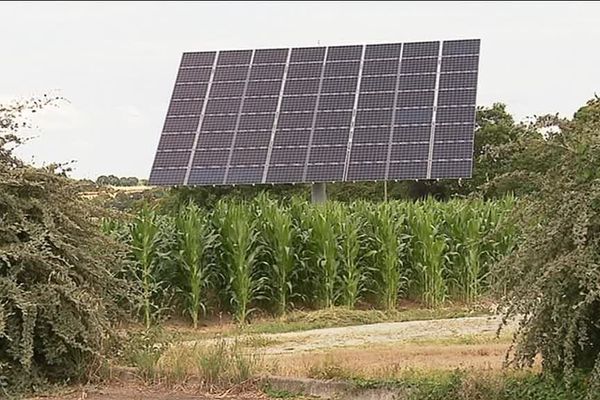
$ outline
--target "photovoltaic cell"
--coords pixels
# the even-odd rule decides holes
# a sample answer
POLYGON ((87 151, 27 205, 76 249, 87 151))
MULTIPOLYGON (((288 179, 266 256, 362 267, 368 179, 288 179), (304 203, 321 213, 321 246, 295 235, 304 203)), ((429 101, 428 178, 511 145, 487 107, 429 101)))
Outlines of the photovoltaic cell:
POLYGON ((292 49, 290 61, 291 63, 304 62, 311 62, 322 61, 325 55, 325 47, 310 47, 306 48, 296 48, 292 49))
POLYGON ((349 167, 348 180, 375 180, 373 181, 381 180, 385 176, 386 164, 385 162, 377 163, 351 163, 349 167))
POLYGON ((181 68, 190 67, 196 67, 203 66, 210 67, 213 63, 216 56, 216 52, 189 52, 183 54, 181 62, 181 68))
POLYGON ((194 68, 180 69, 177 76, 176 83, 191 83, 208 82, 212 71, 212 69, 207 67, 201 68, 194 68))
POLYGON ((308 148, 306 147, 277 147, 273 149, 270 161, 271 165, 302 165, 304 164, 308 148))
POLYGON ((398 70, 399 58, 394 58, 392 59, 369 60, 365 60, 362 75, 365 76, 393 75, 396 75, 398 70))
POLYGON ((217 185, 374 180, 460 178, 471 177, 476 96, 480 40, 451 40, 441 41, 321 47, 191 52, 183 54, 150 176, 150 183, 157 185, 217 185))
POLYGON ((375 59, 385 59, 389 58, 394 59, 399 58, 402 46, 399 42, 394 44, 384 44, 368 45, 366 46, 365 57, 366 60, 375 59))
POLYGON ((220 168, 192 168, 189 177, 188 184, 195 185, 220 184, 224 183, 223 182, 225 173, 225 167, 220 168))
POLYGON ((288 55, 289 49, 285 48, 279 49, 263 49, 257 50, 254 57, 253 64, 270 64, 285 63, 288 55))

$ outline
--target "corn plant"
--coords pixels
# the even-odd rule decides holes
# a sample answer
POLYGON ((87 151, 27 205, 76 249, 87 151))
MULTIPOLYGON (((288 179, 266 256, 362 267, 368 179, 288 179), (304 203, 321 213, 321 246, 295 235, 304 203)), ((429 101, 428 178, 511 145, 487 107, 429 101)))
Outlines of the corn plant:
POLYGON ((203 211, 198 208, 194 203, 190 203, 177 214, 176 222, 178 241, 176 251, 176 256, 180 277, 178 286, 184 297, 185 311, 192 319, 193 327, 197 328, 200 315, 205 309, 203 301, 204 289, 208 284, 209 277, 208 266, 206 262, 206 252, 212 245, 216 237, 203 211))
POLYGON ((220 201, 216 206, 215 213, 216 224, 219 228, 219 239, 223 248, 227 283, 236 320, 241 324, 245 324, 252 311, 250 307, 252 301, 256 299, 261 288, 261 279, 257 278, 256 264, 257 256, 260 250, 258 243, 258 231, 256 227, 256 221, 253 217, 249 207, 243 204, 220 201))
POLYGON ((405 249, 407 236, 403 231, 404 217, 403 208, 397 207, 397 203, 383 203, 368 210, 370 217, 370 254, 373 260, 373 269, 376 285, 376 297, 381 306, 388 311, 395 309, 402 288, 408 279, 403 270, 403 254, 405 249))
POLYGON ((468 303, 473 302, 481 296, 486 275, 484 267, 486 251, 482 238, 482 232, 485 216, 485 205, 478 201, 468 203, 462 202, 451 202, 442 208, 444 221, 446 225, 445 233, 448 238, 448 271, 449 285, 456 296, 468 303))
POLYGON ((144 323, 147 330, 151 327, 155 313, 159 310, 152 300, 160 285, 158 276, 159 260, 158 252, 159 242, 159 230, 155 211, 148 206, 144 206, 137 214, 130 225, 129 229, 131 238, 131 249, 134 261, 133 276, 141 288, 141 294, 142 298, 140 307, 143 315, 144 323))
POLYGON ((448 260, 446 236, 441 231, 436 216, 437 209, 434 201, 430 200, 411 207, 410 225, 412 237, 412 265, 416 272, 419 288, 423 302, 429 307, 434 307, 444 302, 447 296, 447 287, 445 277, 445 265, 448 260))
POLYGON ((293 244, 295 234, 292 219, 287 210, 265 196, 260 196, 257 200, 258 212, 265 252, 269 254, 269 264, 267 273, 268 285, 270 289, 271 299, 275 306, 279 315, 283 314, 288 310, 290 303, 290 296, 293 290, 292 283, 292 275, 294 271, 295 259, 293 244))
POLYGON ((290 216, 293 228, 295 233, 293 238, 292 245, 296 265, 291 279, 292 295, 295 302, 301 303, 307 306, 311 306, 318 302, 316 293, 318 292, 319 284, 318 274, 314 267, 316 261, 314 256, 312 242, 312 225, 311 221, 312 209, 312 205, 308 204, 305 200, 296 197, 291 199, 287 210, 290 216))
POLYGON ((364 236, 364 224, 362 218, 351 210, 344 208, 340 212, 339 230, 340 240, 339 244, 340 258, 340 284, 339 295, 341 304, 349 308, 354 308, 363 290, 363 284, 364 276, 361 269, 360 264, 361 242, 364 236))
POLYGON ((318 302, 325 308, 334 307, 336 299, 336 283, 338 274, 339 264, 338 239, 337 235, 338 223, 340 219, 340 205, 335 203, 331 203, 321 206, 315 207, 308 213, 311 225, 311 246, 313 254, 313 258, 316 268, 314 272, 317 279, 317 294, 318 302))

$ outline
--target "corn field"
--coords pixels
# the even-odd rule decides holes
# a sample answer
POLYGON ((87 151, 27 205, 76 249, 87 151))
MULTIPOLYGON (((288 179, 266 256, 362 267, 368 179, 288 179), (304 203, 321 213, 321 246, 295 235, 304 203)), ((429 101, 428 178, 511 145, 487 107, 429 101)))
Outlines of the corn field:
POLYGON ((518 233, 509 216, 516 202, 512 197, 492 201, 474 200, 456 200, 440 202, 431 199, 415 202, 394 201, 383 203, 356 202, 351 204, 332 202, 317 206, 295 198, 284 204, 262 195, 249 202, 221 201, 209 211, 192 204, 182 205, 177 215, 158 215, 156 211, 145 207, 128 222, 104 221, 103 228, 129 247, 127 274, 139 284, 141 296, 140 315, 148 326, 161 313, 169 312, 187 316, 195 327, 206 314, 231 313, 241 325, 256 311, 280 315, 297 308, 360 307, 376 307, 386 310, 394 310, 402 298, 417 301, 428 307, 437 307, 448 301, 475 302, 482 297, 503 291, 498 286, 502 279, 494 273, 494 264, 516 246, 518 233))

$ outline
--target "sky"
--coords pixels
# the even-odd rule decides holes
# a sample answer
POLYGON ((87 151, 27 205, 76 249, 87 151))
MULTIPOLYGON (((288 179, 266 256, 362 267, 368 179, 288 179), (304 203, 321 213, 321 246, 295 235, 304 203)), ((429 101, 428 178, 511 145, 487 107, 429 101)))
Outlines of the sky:
POLYGON ((37 115, 33 121, 35 128, 24 133, 34 138, 17 151, 21 157, 37 165, 73 161, 72 177, 93 179, 102 174, 148 178, 182 52, 207 50, 381 43, 473 38, 481 38, 480 68, 477 104, 484 107, 502 101, 517 120, 548 113, 570 116, 600 89, 598 41, 600 37, 600 2, 374 2, 1 2, 0 103, 46 93, 64 97, 68 100, 37 115))

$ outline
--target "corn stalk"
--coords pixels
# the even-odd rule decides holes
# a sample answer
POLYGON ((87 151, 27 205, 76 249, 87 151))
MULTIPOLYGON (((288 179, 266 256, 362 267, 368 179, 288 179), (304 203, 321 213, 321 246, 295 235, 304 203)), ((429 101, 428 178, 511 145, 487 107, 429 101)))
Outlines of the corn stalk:
POLYGON ((291 294, 293 290, 292 280, 295 264, 295 254, 293 246, 295 230, 291 216, 286 209, 264 196, 260 196, 256 201, 261 228, 263 242, 265 251, 269 254, 269 262, 267 274, 268 284, 270 289, 271 299, 274 304, 278 314, 285 314, 289 307, 291 294))
POLYGON ((200 315, 205 309, 203 301, 203 292, 208 283, 209 273, 205 258, 205 253, 212 245, 216 238, 204 214, 194 203, 190 203, 181 210, 176 218, 176 222, 178 238, 176 257, 180 274, 179 287, 185 298, 185 311, 192 319, 193 327, 197 328, 200 315))
POLYGON ((234 308, 234 315, 239 324, 246 324, 249 314, 253 311, 250 307, 251 302, 257 298, 262 281, 256 275, 256 262, 260 247, 258 243, 258 231, 256 227, 256 221, 247 205, 236 203, 227 203, 220 200, 215 210, 216 225, 220 228, 219 237, 225 253, 224 258, 226 265, 227 283, 231 297, 230 301, 234 308))
POLYGON ((339 233, 340 237, 339 246, 339 250, 341 254, 340 261, 340 293, 339 295, 341 304, 349 308, 354 308, 363 290, 362 286, 364 278, 360 265, 361 242, 364 236, 364 224, 362 218, 351 210, 344 207, 339 215, 340 219, 339 224, 339 233))
POLYGON ((407 236, 403 231, 404 217, 402 207, 398 207, 398 203, 383 203, 372 207, 368 210, 370 217, 370 240, 371 255, 374 261, 373 265, 376 284, 376 296, 381 306, 388 311, 395 309, 402 287, 407 282, 407 275, 402 273, 403 263, 403 254, 405 249, 407 236))
POLYGON ((316 268, 315 273, 318 281, 317 294, 319 303, 325 308, 329 308, 335 306, 336 296, 336 283, 339 266, 339 258, 337 238, 338 221, 340 220, 340 208, 338 204, 334 203, 329 203, 322 206, 314 207, 310 213, 311 230, 311 237, 313 256, 316 268))
POLYGON ((412 214, 410 218, 410 225, 412 237, 412 264, 417 273, 419 288, 423 302, 429 307, 436 307, 445 301, 447 297, 447 287, 445 277, 445 266, 448 256, 446 252, 448 247, 445 235, 440 230, 440 225, 436 217, 437 211, 435 201, 429 200, 412 207, 412 214))
POLYGON ((157 271, 159 266, 158 261, 159 231, 156 214, 154 210, 148 206, 144 206, 135 217, 130 225, 129 229, 131 237, 131 247, 134 260, 134 273, 135 279, 141 287, 141 292, 142 298, 140 307, 142 311, 144 322, 146 329, 150 328, 152 324, 154 315, 158 308, 152 301, 153 297, 159 286, 159 280, 157 271))

